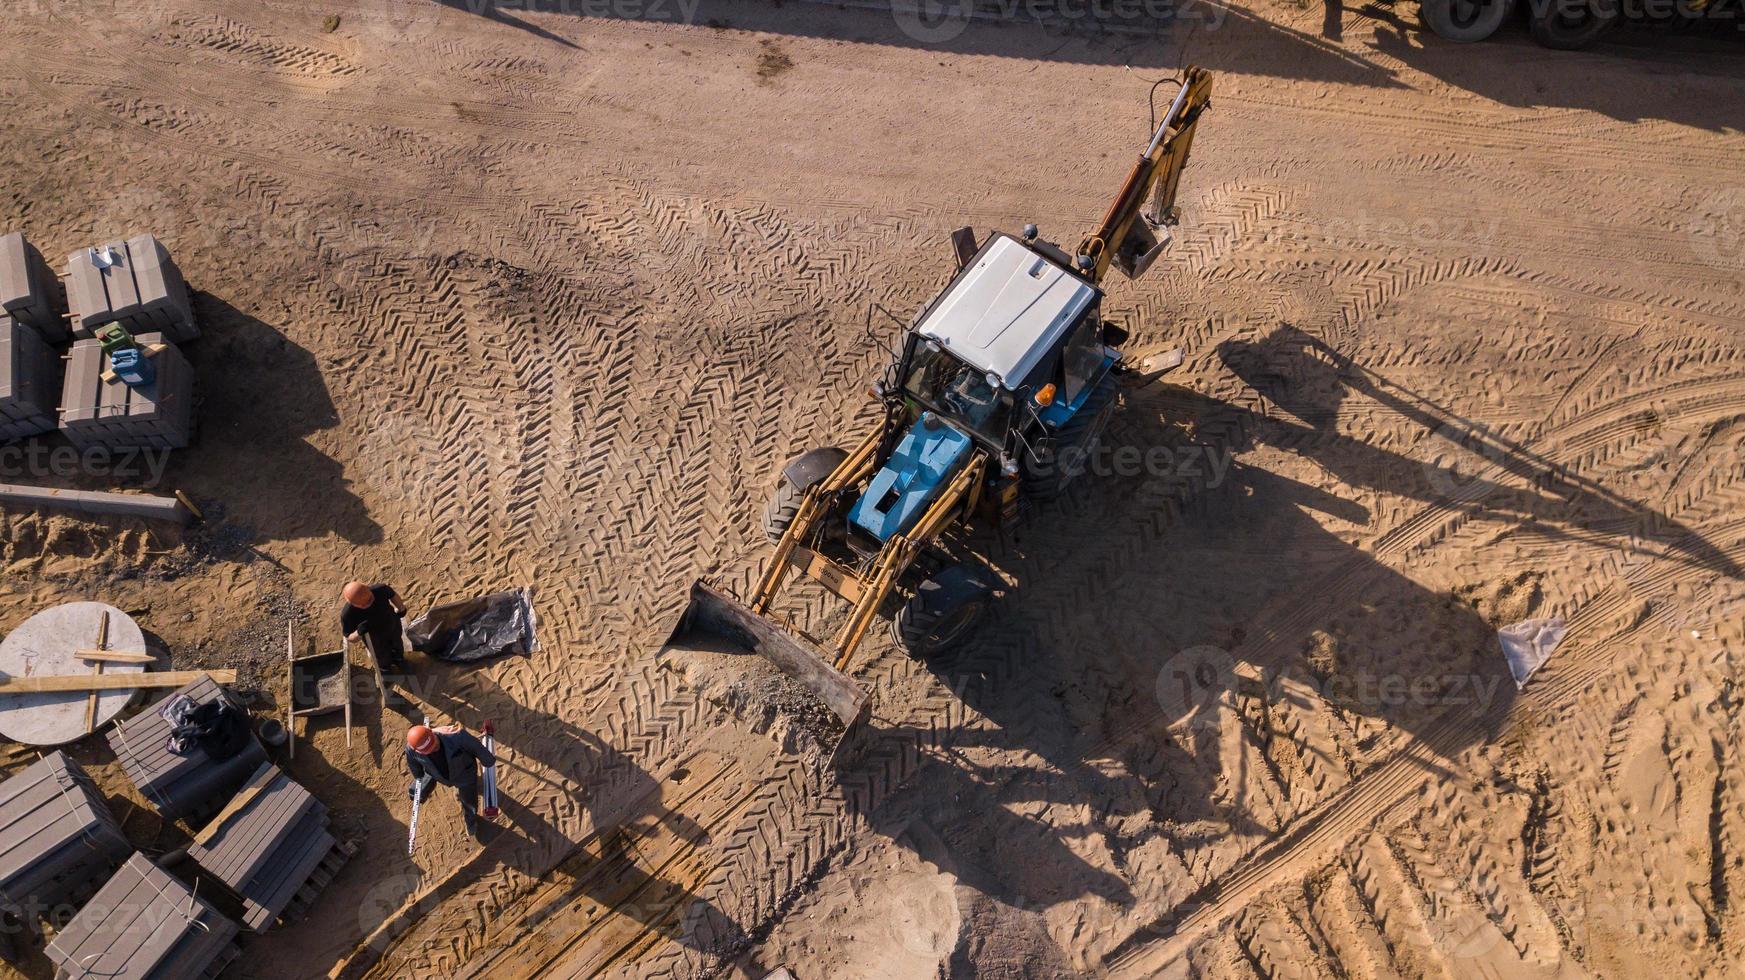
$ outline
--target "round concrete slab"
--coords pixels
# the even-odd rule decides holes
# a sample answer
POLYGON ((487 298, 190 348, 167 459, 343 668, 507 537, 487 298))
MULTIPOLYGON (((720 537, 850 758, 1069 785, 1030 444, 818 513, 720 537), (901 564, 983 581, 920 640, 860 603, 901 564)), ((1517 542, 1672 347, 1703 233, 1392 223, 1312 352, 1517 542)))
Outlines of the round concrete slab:
MULTIPOLYGON (((95 673, 98 664, 80 659, 78 652, 95 648, 104 614, 108 614, 106 649, 119 652, 147 653, 143 633, 130 617, 113 606, 97 602, 72 602, 37 613, 0 641, 0 673, 8 677, 65 675, 95 673)), ((0 694, 0 734, 18 743, 36 745, 60 745, 85 736, 88 692, 38 693, 0 694)), ((125 707, 137 691, 99 691, 94 725, 99 728, 125 707)), ((102 673, 139 673, 146 667, 141 664, 102 663, 102 673)))

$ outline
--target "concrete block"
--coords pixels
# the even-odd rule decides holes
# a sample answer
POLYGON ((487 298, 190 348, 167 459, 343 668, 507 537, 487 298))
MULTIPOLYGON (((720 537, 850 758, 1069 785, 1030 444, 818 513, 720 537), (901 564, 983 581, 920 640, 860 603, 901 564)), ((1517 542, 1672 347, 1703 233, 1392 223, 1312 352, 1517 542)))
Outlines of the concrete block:
POLYGON ((184 448, 191 439, 194 371, 179 350, 160 333, 142 333, 135 336, 142 346, 161 343, 165 345, 153 358, 157 378, 150 384, 132 388, 119 380, 103 381, 102 374, 110 366, 97 340, 77 341, 71 350, 59 414, 60 427, 67 437, 81 447, 99 445, 114 448, 184 448))
POLYGON ((61 314, 60 286, 40 252, 18 231, 0 236, 0 310, 37 332, 39 338, 51 343, 63 343, 70 338, 68 322, 61 314))
POLYGON ((144 234, 96 248, 83 249, 68 256, 68 299, 75 317, 73 332, 78 337, 92 337, 94 329, 110 322, 119 322, 132 333, 161 332, 174 342, 184 342, 199 337, 187 284, 164 245, 151 234, 144 234))

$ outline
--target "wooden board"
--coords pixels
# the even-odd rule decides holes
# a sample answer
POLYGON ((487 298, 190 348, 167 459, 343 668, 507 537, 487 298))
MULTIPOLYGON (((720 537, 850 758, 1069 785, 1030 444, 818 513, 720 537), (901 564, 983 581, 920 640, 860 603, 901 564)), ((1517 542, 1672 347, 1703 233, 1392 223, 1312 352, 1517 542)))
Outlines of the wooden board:
POLYGON ((55 675, 0 678, 0 694, 21 693, 104 691, 149 688, 177 688, 208 675, 218 684, 228 685, 236 683, 237 673, 233 668, 207 671, 170 671, 129 675, 55 675))

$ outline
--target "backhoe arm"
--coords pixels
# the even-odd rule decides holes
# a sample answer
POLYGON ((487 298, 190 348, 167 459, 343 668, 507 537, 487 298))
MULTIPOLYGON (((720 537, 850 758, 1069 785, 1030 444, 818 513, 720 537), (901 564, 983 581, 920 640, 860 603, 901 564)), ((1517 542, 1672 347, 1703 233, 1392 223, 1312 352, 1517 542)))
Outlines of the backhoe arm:
POLYGON ((1157 231, 1174 222, 1177 188, 1187 161, 1200 113, 1210 105, 1211 75, 1197 66, 1187 67, 1181 87, 1144 153, 1138 159, 1097 229, 1085 237, 1079 247, 1080 263, 1094 281, 1100 283, 1112 262, 1130 278, 1139 278, 1155 258, 1168 238, 1159 239, 1157 231), (1142 213, 1148 196, 1154 201, 1150 213, 1142 213))

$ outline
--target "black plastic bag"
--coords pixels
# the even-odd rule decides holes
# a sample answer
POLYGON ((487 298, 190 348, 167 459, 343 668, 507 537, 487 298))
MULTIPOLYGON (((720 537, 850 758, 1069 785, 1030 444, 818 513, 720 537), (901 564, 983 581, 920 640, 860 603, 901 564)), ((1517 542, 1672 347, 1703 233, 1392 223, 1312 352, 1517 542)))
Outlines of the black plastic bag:
POLYGON ((529 589, 513 589, 459 602, 438 606, 406 625, 405 632, 414 649, 434 658, 455 662, 473 662, 505 655, 530 653, 537 650, 536 620, 529 589))

